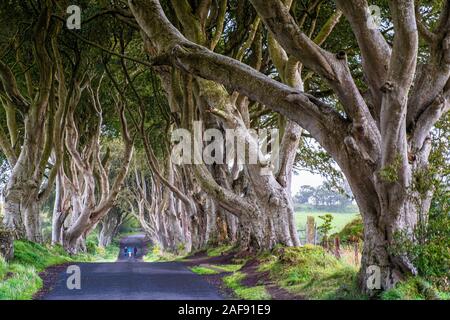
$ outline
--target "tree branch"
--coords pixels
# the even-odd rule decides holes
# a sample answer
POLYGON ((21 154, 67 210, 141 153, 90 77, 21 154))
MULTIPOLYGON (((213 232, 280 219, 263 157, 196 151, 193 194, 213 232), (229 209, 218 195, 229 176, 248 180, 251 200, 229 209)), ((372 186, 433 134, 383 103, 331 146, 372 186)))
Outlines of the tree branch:
MULTIPOLYGON (((400 155, 403 169, 408 166, 406 137, 406 118, 408 94, 412 84, 416 70, 417 57, 418 51, 418 32, 415 17, 414 0, 389 1, 393 19, 395 34, 394 43, 391 57, 389 65, 388 80, 383 89, 384 93, 383 98, 380 119, 380 127, 382 139, 382 163, 383 167, 387 167, 396 162, 400 155)), ((401 170, 400 184, 407 183, 406 179, 407 171, 401 170)))
MULTIPOLYGON (((336 147, 340 142, 335 141, 329 142, 331 136, 338 139, 335 133, 339 127, 346 128, 347 123, 335 110, 309 95, 282 84, 233 59, 214 53, 203 47, 188 41, 183 36, 167 19, 158 1, 154 0, 147 1, 137 0, 130 0, 130 7, 140 26, 160 53, 170 54, 173 65, 184 71, 222 84, 229 89, 240 92, 253 100, 258 101, 274 110, 294 120, 307 130, 321 143, 333 151, 336 147)), ((347 131, 343 128, 341 132, 347 131)))
POLYGON ((13 106, 18 108, 23 114, 27 113, 30 106, 29 102, 22 96, 18 88, 16 80, 11 70, 4 62, 0 60, 0 79, 3 85, 1 91, 5 92, 6 97, 11 103, 13 106))
POLYGON ((369 25, 369 10, 367 0, 336 0, 337 5, 343 12, 350 24, 361 51, 362 63, 364 74, 369 86, 373 103, 376 109, 375 116, 378 119, 381 106, 381 88, 386 80, 388 65, 391 53, 391 49, 379 29, 375 29, 369 25))

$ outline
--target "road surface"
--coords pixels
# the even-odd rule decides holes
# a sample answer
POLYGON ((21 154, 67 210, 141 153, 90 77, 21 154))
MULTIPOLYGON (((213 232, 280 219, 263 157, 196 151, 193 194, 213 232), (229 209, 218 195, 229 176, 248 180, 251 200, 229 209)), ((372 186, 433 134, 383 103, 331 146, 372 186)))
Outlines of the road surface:
POLYGON ((47 300, 219 300, 223 298, 216 288, 205 281, 202 277, 191 272, 183 263, 175 262, 148 263, 142 262, 142 236, 131 236, 122 240, 120 255, 116 263, 80 263, 75 265, 80 266, 81 276, 81 289, 68 290, 67 281, 71 275, 64 271, 59 274, 56 282, 51 290, 40 299, 47 300), (137 258, 129 258, 124 255, 124 246, 133 248, 137 246, 138 250, 137 258))

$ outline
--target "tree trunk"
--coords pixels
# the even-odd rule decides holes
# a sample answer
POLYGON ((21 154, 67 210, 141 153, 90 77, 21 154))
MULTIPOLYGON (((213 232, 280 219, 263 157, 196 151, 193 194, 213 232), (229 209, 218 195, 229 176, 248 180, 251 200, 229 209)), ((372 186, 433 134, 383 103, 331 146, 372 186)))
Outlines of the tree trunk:
POLYGON ((108 215, 104 217, 100 224, 100 229, 98 237, 100 247, 105 248, 111 245, 113 239, 117 234, 122 223, 122 215, 123 213, 118 210, 120 209, 114 208, 108 215))
POLYGON ((21 239, 25 238, 25 228, 23 222, 21 211, 21 200, 23 196, 19 190, 14 190, 12 186, 11 187, 9 183, 5 190, 4 214, 4 218, 3 222, 6 228, 10 230, 13 234, 15 239, 21 239))
MULTIPOLYGON (((180 253, 185 251, 185 246, 184 244, 185 240, 183 235, 182 228, 180 223, 181 221, 178 216, 176 210, 174 194, 168 187, 164 187, 164 191, 163 200, 166 205, 166 209, 164 210, 165 216, 167 223, 167 227, 166 229, 169 236, 170 251, 180 253)), ((167 180, 172 186, 175 182, 174 177, 174 169, 171 161, 168 158, 166 169, 167 180)))
POLYGON ((27 239, 34 242, 42 242, 41 227, 39 212, 40 206, 38 200, 39 193, 35 187, 30 187, 20 183, 14 183, 14 177, 12 176, 9 181, 5 191, 4 222, 5 227, 13 232, 15 239, 27 239))
POLYGON ((58 175, 56 179, 55 196, 55 200, 52 217, 52 245, 58 244, 62 244, 62 237, 64 222, 67 216, 66 199, 65 195, 66 195, 64 188, 68 186, 64 186, 64 182, 63 173, 60 169, 58 175))
POLYGON ((14 255, 14 238, 12 232, 8 230, 4 229, 2 229, 0 224, 0 256, 4 258, 7 262, 13 259, 14 255))
POLYGON ((364 228, 364 241, 359 280, 361 289, 370 296, 375 296, 380 292, 393 288, 396 283, 412 275, 416 275, 417 271, 408 257, 395 250, 400 235, 413 240, 413 233, 420 216, 424 216, 428 212, 431 194, 427 192, 424 196, 411 189, 405 190, 398 190, 397 182, 388 182, 380 178, 371 179, 378 176, 380 172, 364 174, 364 178, 357 172, 364 172, 364 169, 359 169, 355 166, 350 166, 352 172, 347 173, 350 185, 363 218, 364 228), (373 284, 378 284, 379 279, 379 287, 373 284))
POLYGON ((35 198, 31 201, 27 201, 24 205, 23 211, 24 213, 24 221, 27 239, 34 242, 39 243, 43 242, 42 236, 40 212, 40 205, 37 199, 38 195, 38 192, 35 192, 35 198))
POLYGON ((405 279, 410 276, 417 274, 417 271, 409 259, 409 258, 398 253, 393 250, 396 232, 408 232, 407 236, 412 237, 411 233, 417 221, 416 219, 417 215, 410 203, 405 203, 405 209, 401 215, 396 219, 383 221, 383 218, 379 219, 375 217, 389 217, 386 212, 382 212, 375 216, 373 212, 367 213, 363 213, 364 218, 364 243, 361 262, 360 279, 360 286, 367 295, 374 296, 383 291, 393 288, 396 283, 405 279), (373 273, 374 267, 379 269, 379 275, 380 287, 374 287, 373 282, 378 275, 373 273))

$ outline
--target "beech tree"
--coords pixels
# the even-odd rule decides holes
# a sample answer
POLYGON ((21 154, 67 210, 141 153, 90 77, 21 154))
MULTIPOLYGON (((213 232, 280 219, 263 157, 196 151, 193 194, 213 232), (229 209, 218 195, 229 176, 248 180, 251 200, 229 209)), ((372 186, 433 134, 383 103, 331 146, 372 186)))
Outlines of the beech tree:
MULTIPOLYGON (((63 223, 58 227, 63 228, 60 241, 69 252, 76 252, 84 247, 84 241, 86 237, 108 213, 113 207, 126 177, 133 153, 133 139, 130 135, 125 114, 125 102, 119 98, 115 98, 116 109, 119 116, 121 135, 123 143, 123 153, 121 159, 121 168, 111 180, 109 173, 109 151, 105 150, 102 155, 100 139, 103 122, 103 109, 100 100, 100 93, 103 77, 100 77, 94 89, 89 78, 86 85, 90 98, 88 104, 94 117, 88 120, 73 108, 69 108, 67 112, 67 122, 65 128, 65 147, 67 151, 67 164, 64 168, 60 178, 65 189, 65 195, 70 200, 70 209, 63 212, 65 219, 70 215, 70 223, 66 228, 63 223)), ((63 199, 56 201, 63 203, 67 200, 63 199)))
POLYGON ((125 211, 118 206, 114 206, 110 211, 99 223, 99 230, 98 239, 100 247, 105 248, 111 245, 114 238, 119 234, 119 230, 123 223, 130 217, 130 213, 125 211))
MULTIPOLYGON (((241 234, 241 242, 244 248, 253 249, 273 248, 276 244, 299 245, 294 223, 292 202, 290 196, 290 176, 301 133, 296 124, 289 123, 283 135, 281 151, 281 170, 277 173, 261 174, 272 164, 262 161, 254 165, 245 165, 241 168, 237 158, 231 171, 217 163, 209 168, 203 164, 186 165, 195 173, 194 179, 208 195, 213 197, 218 206, 237 217, 242 227, 241 234)), ((159 72, 170 101, 172 112, 178 112, 181 116, 181 127, 192 131, 194 121, 201 120, 206 128, 212 128, 222 132, 226 129, 233 129, 248 148, 249 155, 260 155, 259 141, 247 131, 250 127, 249 100, 238 92, 228 93, 221 85, 199 78, 190 78, 174 70, 159 68, 159 72), (199 117, 195 116, 199 110, 199 117)), ((186 31, 189 38, 198 43, 213 45, 222 30, 216 30, 217 34, 210 39, 202 27, 206 24, 206 14, 210 6, 206 5, 196 16, 189 16, 183 3, 171 2, 176 18, 186 31)), ((236 58, 241 60, 245 52, 253 43, 259 28, 260 21, 256 16, 252 24, 252 31, 248 38, 238 47, 235 54, 236 58)), ((158 43, 150 36, 146 46, 150 53, 158 50, 158 43)), ((224 8, 220 8, 222 13, 217 15, 220 25, 225 18, 224 8)), ((202 159, 202 154, 195 154, 194 159, 202 159)), ((262 45, 259 36, 255 46, 262 45)))
MULTIPOLYGON (((12 231, 16 238, 25 238, 38 242, 42 241, 40 221, 40 206, 50 195, 59 165, 58 161, 51 164, 50 171, 48 165, 53 147, 53 140, 59 136, 62 127, 64 103, 56 104, 53 83, 55 74, 50 53, 57 54, 58 47, 53 46, 53 52, 47 49, 47 45, 59 30, 50 30, 50 19, 52 12, 49 3, 45 0, 37 18, 25 34, 18 33, 13 40, 13 50, 10 45, 6 49, 16 53, 14 59, 20 68, 13 71, 5 59, 0 60, 0 96, 1 102, 6 111, 7 133, 0 129, 0 146, 8 161, 11 171, 9 179, 4 191, 5 206, 4 219, 5 226, 12 231), (17 73, 21 76, 19 83, 17 73)), ((8 9, 24 20, 27 16, 27 5, 9 5, 8 9)), ((68 98, 65 96, 59 96, 60 102, 68 98)))
POLYGON ((5 215, 3 223, 16 237, 41 243, 40 207, 53 193, 52 244, 61 244, 70 254, 85 250, 85 238, 96 229, 100 245, 108 246, 124 216, 118 213, 118 201, 126 202, 153 243, 163 250, 182 254, 224 243, 236 245, 243 251, 265 251, 280 246, 299 246, 291 194, 292 173, 300 163, 314 162, 313 156, 320 158, 319 171, 328 165, 331 176, 345 175, 364 222, 364 241, 359 286, 370 295, 378 293, 368 285, 373 270, 381 272, 381 291, 418 272, 406 250, 398 250, 398 234, 413 248, 417 243, 417 229, 426 227, 436 174, 441 180, 438 185, 445 185, 446 176, 433 165, 448 156, 446 135, 439 131, 450 107, 450 1, 387 0, 377 3, 382 8, 381 26, 376 25, 367 0, 176 0, 80 1, 83 13, 82 30, 65 29, 66 1, 8 1, 0 4, 0 149, 5 215), (252 133, 259 129, 279 129, 279 151, 273 135, 263 142, 252 133), (191 156, 190 163, 178 162, 176 150, 191 156), (222 140, 231 129, 234 133, 233 141, 222 140), (231 157, 225 152, 232 144, 236 153, 231 157), (264 144, 269 145, 268 155, 262 151, 264 144), (244 150, 236 148, 236 142, 245 145, 244 150), (203 161, 206 152, 213 162, 203 161), (314 140, 314 149, 304 142, 314 140))
MULTIPOLYGON (((141 29, 152 45, 155 65, 165 63, 177 69, 183 77, 191 77, 198 87, 206 108, 228 126, 242 129, 242 136, 246 135, 243 113, 231 103, 228 92, 234 92, 260 103, 290 119, 308 132, 332 156, 348 180, 363 217, 364 225, 364 245, 361 274, 361 286, 367 290, 368 266, 378 266, 381 271, 381 285, 383 290, 391 288, 396 282, 417 271, 406 256, 393 254, 389 249, 394 240, 396 232, 412 232, 419 216, 426 216, 433 190, 420 191, 420 181, 427 178, 427 169, 430 146, 429 134, 436 122, 449 108, 450 36, 448 32, 450 25, 450 1, 445 1, 438 21, 431 30, 420 18, 420 5, 411 0, 389 1, 389 22, 393 27, 393 42, 389 43, 379 29, 372 28, 368 13, 368 3, 364 0, 336 0, 337 10, 341 10, 348 21, 357 40, 366 90, 356 83, 348 64, 345 50, 333 53, 322 48, 303 32, 290 13, 287 3, 277 0, 250 0, 265 26, 284 51, 321 78, 334 93, 342 110, 302 90, 273 80, 240 61, 214 52, 214 47, 201 36, 205 27, 196 17, 207 14, 201 5, 193 7, 190 1, 172 1, 179 23, 180 31, 169 21, 158 0, 129 0, 129 6, 141 29), (418 63, 419 37, 427 43, 428 48, 423 62, 418 63)), ((270 205, 262 210, 272 217, 278 241, 288 245, 295 244, 284 229, 289 218, 289 201, 281 184, 272 177, 262 177, 250 173, 251 180, 269 192, 256 192, 256 200, 270 205), (281 218, 286 211, 286 219, 281 218)), ((205 189, 216 196, 228 210, 236 212, 238 206, 243 216, 247 216, 249 224, 261 223, 261 217, 248 202, 213 183, 202 167, 196 169, 205 189)))

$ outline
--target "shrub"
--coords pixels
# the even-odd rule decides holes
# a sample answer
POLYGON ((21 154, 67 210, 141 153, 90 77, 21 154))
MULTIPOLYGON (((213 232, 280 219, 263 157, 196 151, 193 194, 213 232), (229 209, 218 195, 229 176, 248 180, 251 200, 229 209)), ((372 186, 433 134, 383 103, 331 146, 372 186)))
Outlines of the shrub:
POLYGON ((416 267, 419 275, 432 283, 441 290, 449 291, 450 267, 450 215, 448 205, 448 196, 440 195, 440 199, 435 199, 429 213, 428 222, 419 222, 412 237, 404 233, 396 233, 395 243, 391 249, 396 254, 402 254, 408 256, 416 267))
POLYGON ((404 282, 399 283, 392 289, 384 292, 380 297, 384 300, 436 300, 440 298, 437 291, 426 281, 418 277, 414 277, 416 278, 411 278, 404 282))
POLYGON ((363 241, 363 222, 361 217, 358 217, 353 220, 344 226, 344 228, 338 233, 335 235, 339 236, 341 243, 355 242, 359 242, 363 241))

